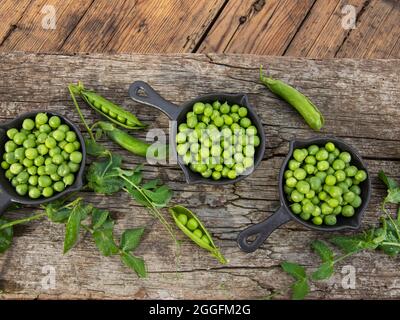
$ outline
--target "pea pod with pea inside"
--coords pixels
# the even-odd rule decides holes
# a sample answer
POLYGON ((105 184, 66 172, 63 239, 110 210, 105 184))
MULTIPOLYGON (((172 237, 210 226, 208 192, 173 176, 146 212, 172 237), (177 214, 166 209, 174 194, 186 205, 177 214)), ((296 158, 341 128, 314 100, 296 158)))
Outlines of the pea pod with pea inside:
POLYGON ((303 94, 293 87, 287 84, 280 80, 274 79, 265 75, 262 71, 262 67, 260 67, 260 79, 263 84, 272 92, 287 102, 293 107, 297 110, 307 123, 313 130, 319 131, 323 127, 324 123, 324 119, 322 114, 312 101, 303 94))
POLYGON ((193 212, 186 208, 179 205, 177 205, 169 209, 169 210, 177 226, 194 242, 199 246, 204 249, 209 251, 220 263, 225 264, 228 262, 216 246, 213 241, 211 236, 207 230, 199 219, 193 212))
POLYGON ((136 116, 126 110, 103 97, 99 95, 93 91, 85 89, 82 83, 80 82, 76 85, 70 83, 69 88, 71 94, 78 95, 93 109, 100 114, 112 122, 118 125, 127 129, 141 129, 146 127, 136 116))

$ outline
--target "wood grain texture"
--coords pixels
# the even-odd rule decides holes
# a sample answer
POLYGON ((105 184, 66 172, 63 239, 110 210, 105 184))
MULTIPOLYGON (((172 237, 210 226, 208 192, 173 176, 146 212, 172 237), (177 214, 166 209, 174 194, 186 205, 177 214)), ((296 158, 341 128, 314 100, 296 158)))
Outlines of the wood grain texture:
MULTIPOLYGON (((353 5, 359 18, 360 13, 367 2, 366 0, 353 0, 349 1, 339 0, 335 1, 327 0, 318 0, 311 10, 290 44, 286 50, 285 55, 292 56, 300 56, 316 58, 330 58, 334 57, 351 31, 342 27, 342 20, 344 16, 342 10, 345 5, 353 5)), ((343 57, 352 57, 354 53, 350 51, 343 57)))
POLYGON ((3 42, 0 46, 0 51, 5 52, 10 51, 47 52, 60 50, 63 44, 93 1, 94 0, 73 1, 75 0, 33 0, 19 21, 17 26, 3 42), (55 25, 55 29, 49 28, 47 23, 49 20, 48 18, 53 14, 52 9, 54 9, 55 25))
POLYGON ((0 19, 1 23, 0 28, 0 46, 4 42, 7 37, 14 31, 17 26, 16 25, 21 18, 28 6, 32 2, 29 0, 24 0, 20 1, 16 0, 4 0, 0 2, 0 19))
MULTIPOLYGON (((314 239, 328 238, 331 234, 311 231, 292 221, 274 232, 260 249, 251 254, 242 253, 236 245, 236 238, 240 230, 271 215, 279 206, 277 183, 278 172, 287 150, 289 139, 316 136, 290 107, 267 91, 258 81, 258 68, 260 64, 269 66, 271 74, 294 85, 310 97, 320 108, 326 119, 326 125, 320 135, 334 135, 343 139, 358 149, 366 161, 372 177, 374 194, 363 222, 364 228, 376 223, 379 212, 379 204, 386 191, 376 177, 380 168, 390 173, 396 179, 400 179, 400 133, 398 123, 400 111, 397 105, 400 98, 399 78, 400 72, 400 60, 312 60, 297 58, 226 55, 90 55, 79 56, 19 54, 0 54, 0 117, 2 121, 29 110, 46 109, 57 110, 75 121, 79 121, 67 93, 66 84, 80 80, 103 95, 125 106, 153 127, 168 128, 168 119, 156 110, 130 101, 127 95, 128 85, 135 80, 146 80, 167 99, 179 103, 203 94, 216 91, 245 92, 261 118, 266 133, 267 145, 265 156, 259 168, 248 178, 236 184, 223 187, 185 184, 182 172, 175 166, 145 166, 145 176, 151 178, 158 176, 175 190, 174 203, 184 204, 195 211, 209 228, 230 263, 223 267, 182 235, 183 244, 179 254, 161 225, 153 220, 143 208, 137 205, 125 194, 105 197, 83 192, 82 196, 101 207, 110 209, 117 220, 117 236, 124 228, 147 225, 147 232, 136 254, 145 258, 149 271, 149 279, 138 279, 116 259, 101 257, 89 237, 83 235, 78 245, 66 256, 62 256, 63 228, 45 221, 17 227, 15 241, 11 249, 0 257, 0 298, 75 298, 168 299, 175 298, 234 299, 261 298, 275 291, 285 292, 292 280, 280 270, 279 264, 284 260, 296 261, 310 267, 316 265, 318 258, 309 250, 309 243, 314 239), (41 285, 44 266, 53 266, 56 272, 56 288, 46 290, 41 285)), ((400 298, 398 259, 391 259, 380 253, 361 253, 342 263, 331 281, 313 284, 310 298, 321 299, 346 298, 400 298), (356 268, 356 289, 346 290, 341 287, 341 267, 348 264, 356 268)), ((139 163, 141 159, 106 144, 124 155, 127 167, 139 163)), ((32 212, 32 207, 6 216, 14 217, 32 212)), ((95 115, 86 107, 84 115, 94 119, 95 115)), ((146 132, 137 132, 143 138, 146 132)))
POLYGON ((148 0, 142 1, 116 0, 111 7, 108 0, 97 0, 79 24, 63 47, 63 51, 68 52, 139 52, 143 53, 172 52, 191 52, 196 45, 224 2, 223 0, 182 1, 178 0, 148 0))
POLYGON ((277 0, 267 1, 247 1, 243 2, 237 1, 230 2, 220 17, 218 23, 212 29, 201 48, 199 52, 206 52, 247 53, 271 55, 283 55, 284 51, 314 3, 314 0, 297 1, 285 0, 277 0), (228 37, 224 42, 219 39, 228 37), (230 29, 235 30, 233 31, 226 31, 230 29), (238 13, 240 16, 238 20, 238 13))
POLYGON ((383 1, 373 0, 365 10, 364 14, 359 20, 355 29, 351 32, 346 40, 341 47, 336 56, 341 57, 367 58, 371 57, 378 58, 385 58, 390 56, 394 49, 399 55, 399 50, 395 47, 400 38, 400 30, 399 26, 400 18, 400 2, 387 0, 383 1))

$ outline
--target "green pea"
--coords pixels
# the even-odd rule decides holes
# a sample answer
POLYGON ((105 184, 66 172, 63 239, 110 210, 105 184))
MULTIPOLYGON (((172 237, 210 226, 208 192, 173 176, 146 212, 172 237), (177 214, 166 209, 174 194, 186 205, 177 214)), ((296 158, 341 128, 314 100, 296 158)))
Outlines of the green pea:
POLYGON ((361 206, 362 202, 362 200, 360 196, 358 195, 356 195, 354 199, 350 204, 352 207, 357 208, 361 206))
POLYGON ((60 154, 55 154, 57 155, 53 155, 55 156, 51 158, 51 163, 55 164, 56 165, 61 165, 64 161, 64 157, 60 154))
POLYGON ((43 124, 45 125, 41 125, 39 128, 39 132, 48 134, 52 131, 50 126, 47 124, 43 124))
POLYGON ((187 222, 186 226, 189 230, 193 231, 197 229, 199 226, 198 222, 193 218, 190 218, 187 222))
POLYGON ((52 187, 45 187, 44 189, 43 187, 42 195, 47 198, 52 196, 54 193, 54 191, 52 187))
POLYGON ((317 162, 317 169, 320 171, 327 171, 329 168, 329 162, 325 160, 324 160, 317 162))
POLYGON ((29 185, 34 186, 38 185, 38 176, 36 175, 31 175, 28 180, 29 185))
POLYGON ((336 158, 333 154, 334 153, 329 153, 328 158, 327 160, 330 165, 334 163, 332 162, 334 162, 336 158))
POLYGON ((204 103, 198 102, 196 102, 193 106, 193 112, 196 114, 202 114, 204 111, 205 107, 204 103))
POLYGON ((16 190, 17 194, 21 196, 25 196, 28 192, 28 185, 26 184, 20 184, 16 186, 16 190))
POLYGON ((60 165, 57 170, 57 174, 62 177, 64 177, 68 175, 71 171, 69 166, 68 165, 63 163, 63 164, 60 165))
POLYGON ((207 236, 208 235, 204 235, 201 237, 201 241, 208 245, 210 245, 210 241, 207 236))
POLYGON ((38 113, 35 118, 36 125, 39 126, 47 123, 48 119, 48 117, 46 113, 38 113))
POLYGON ((3 155, 3 159, 9 164, 12 164, 17 162, 17 159, 15 158, 15 154, 14 152, 10 153, 12 152, 8 153, 6 153, 3 155))
POLYGON ((289 170, 285 170, 284 174, 284 178, 287 179, 293 176, 293 171, 289 170))
POLYGON ((327 204, 329 203, 324 202, 323 204, 322 202, 321 208, 321 212, 323 215, 327 215, 332 214, 334 209, 327 204))
POLYGON ((63 181, 66 186, 71 185, 74 183, 75 178, 73 174, 71 173, 63 177, 63 181))
POLYGON ((300 191, 294 190, 291 194, 290 196, 292 201, 295 202, 301 202, 304 198, 304 194, 299 192, 300 191))
POLYGON ((257 131, 258 132, 256 127, 253 125, 249 125, 251 126, 247 127, 246 131, 246 135, 250 136, 254 136, 257 135, 257 131))
POLYGON ((75 151, 71 153, 69 157, 70 161, 74 163, 81 163, 83 157, 81 152, 79 151, 75 151))
POLYGON ((39 186, 43 188, 48 187, 52 184, 52 182, 51 178, 47 175, 41 175, 40 177, 39 175, 38 182, 39 186))
POLYGON ((348 166, 350 167, 345 168, 345 170, 344 170, 346 174, 348 177, 352 177, 355 176, 358 171, 357 167, 353 166, 348 166))
POLYGON ((343 160, 339 159, 338 159, 333 162, 332 166, 334 170, 344 170, 345 168, 345 162, 343 160))
POLYGON ((329 156, 328 151, 324 149, 320 149, 316 154, 315 156, 318 161, 320 161, 327 160, 329 156))
POLYGON ((335 172, 335 176, 338 182, 341 182, 346 180, 346 175, 344 171, 343 170, 339 170, 335 172))
POLYGON ((288 177, 290 178, 286 179, 286 185, 291 188, 294 188, 295 187, 297 183, 297 179, 293 177, 288 177))
POLYGON ((23 170, 23 166, 19 163, 14 163, 12 164, 11 164, 9 169, 10 171, 13 175, 17 175, 23 170))
POLYGON ((5 176, 6 178, 10 180, 14 177, 14 175, 10 170, 9 168, 7 171, 6 169, 5 176))
POLYGON ((330 186, 328 193, 329 193, 331 197, 336 198, 340 197, 341 196, 343 192, 341 188, 337 186, 330 186))
POLYGON ((327 225, 335 225, 337 222, 336 216, 334 215, 329 214, 324 217, 324 223, 327 225))
POLYGON ((336 177, 332 175, 327 175, 326 179, 325 180, 325 184, 330 186, 334 186, 336 183, 336 177))
POLYGON ((8 129, 6 133, 6 134, 9 139, 13 139, 16 133, 17 135, 18 131, 16 128, 10 128, 12 129, 8 129))
POLYGON ((27 149, 28 148, 35 148, 36 146, 36 140, 31 138, 27 138, 23 143, 23 147, 27 149))
POLYGON ((301 193, 305 194, 309 192, 310 190, 310 184, 308 182, 304 181, 299 181, 296 185, 296 189, 301 193))
POLYGON ((51 116, 48 122, 51 128, 55 129, 59 127, 61 124, 61 119, 57 116, 51 116))
POLYGON ((313 216, 320 216, 322 212, 321 213, 321 208, 318 206, 316 205, 320 203, 318 202, 319 203, 314 203, 312 202, 314 205, 314 211, 310 214, 313 216))
POLYGON ((236 113, 231 113, 230 115, 234 123, 238 123, 240 120, 240 116, 236 113))
POLYGON ((65 124, 61 124, 58 128, 58 130, 59 130, 65 133, 69 131, 70 131, 70 130, 69 126, 65 124))
POLYGON ((356 195, 360 195, 361 193, 361 188, 359 186, 355 185, 354 185, 350 187, 349 190, 356 194, 356 195))
POLYGON ((357 181, 361 182, 366 180, 367 178, 367 173, 363 170, 358 170, 354 177, 357 181))
POLYGON ((248 114, 247 108, 243 107, 241 107, 237 110, 239 111, 237 112, 240 117, 242 118, 247 116, 247 112, 248 114))
POLYGON ((5 170, 9 169, 10 165, 8 162, 4 161, 2 161, 1 164, 1 168, 5 170))
POLYGON ((307 174, 307 173, 304 169, 300 168, 299 168, 295 170, 293 174, 294 176, 297 180, 304 180, 306 178, 307 174))
MULTIPOLYGON (((213 172, 212 173, 212 177, 214 180, 218 180, 221 179, 222 175, 221 176, 221 172, 215 171, 213 172)), ((229 178, 229 175, 228 176, 229 178)))
POLYGON ((27 172, 31 175, 36 175, 37 173, 37 168, 36 166, 32 166, 27 168, 27 172))
POLYGON ((193 231, 193 235, 198 238, 201 238, 203 236, 203 232, 199 229, 197 229, 193 231))
POLYGON ((59 182, 55 182, 53 186, 53 189, 58 192, 62 192, 65 188, 65 186, 63 182, 61 181, 57 181, 59 182))
POLYGON ((351 161, 351 156, 349 152, 341 152, 339 156, 339 160, 340 158, 343 162, 347 163, 350 163, 351 161))
POLYGON ((4 148, 5 152, 9 153, 10 152, 14 152, 17 148, 17 144, 13 141, 10 140, 5 143, 4 148))
POLYGON ((27 138, 28 137, 24 134, 25 133, 19 132, 15 134, 13 138, 14 143, 18 145, 22 145, 23 143, 27 138))
POLYGON ((45 144, 46 140, 48 137, 49 136, 45 133, 40 133, 37 137, 37 141, 36 139, 37 144, 45 144))
POLYGON ((335 147, 334 143, 330 142, 328 142, 327 144, 326 142, 325 148, 328 152, 332 152, 334 151, 336 147, 335 147))
POLYGON ((302 211, 302 207, 299 203, 295 203, 290 206, 290 207, 293 213, 296 214, 300 214, 302 211))
POLYGON ((70 154, 74 152, 75 151, 75 147, 73 143, 67 143, 64 147, 64 151, 70 154))
POLYGON ((235 170, 230 170, 227 175, 228 178, 232 180, 232 179, 236 179, 237 178, 237 174, 235 170))
POLYGON ((307 221, 308 220, 311 218, 311 214, 310 213, 302 212, 300 215, 300 216, 302 219, 307 221))
POLYGON ((30 198, 35 199, 39 198, 41 196, 41 192, 37 187, 33 187, 30 189, 29 190, 28 194, 30 198))
POLYGON ((327 175, 327 173, 322 171, 318 171, 315 175, 317 177, 322 181, 325 181, 325 179, 327 175))
POLYGON ((39 168, 38 166, 37 173, 39 176, 46 175, 45 166, 40 166, 39 168))
POLYGON ((317 225, 321 225, 323 222, 323 221, 322 217, 318 216, 314 216, 312 220, 313 224, 317 225))
POLYGON ((304 161, 305 161, 306 164, 309 164, 314 166, 316 163, 317 162, 315 157, 311 155, 310 155, 306 157, 304 161))
POLYGON ((316 145, 311 145, 308 147, 308 151, 309 155, 316 155, 319 150, 319 147, 316 145))
POLYGON ((298 149, 294 150, 293 154, 293 158, 297 161, 301 163, 306 158, 308 154, 307 150, 303 149, 298 149))
POLYGON ((61 130, 60 129, 61 125, 58 129, 53 132, 53 137, 56 141, 60 142, 64 140, 65 138, 65 132, 64 132, 61 130))
POLYGON ((248 169, 249 168, 253 166, 254 165, 254 161, 253 158, 247 157, 246 156, 243 160, 243 164, 244 168, 248 169))

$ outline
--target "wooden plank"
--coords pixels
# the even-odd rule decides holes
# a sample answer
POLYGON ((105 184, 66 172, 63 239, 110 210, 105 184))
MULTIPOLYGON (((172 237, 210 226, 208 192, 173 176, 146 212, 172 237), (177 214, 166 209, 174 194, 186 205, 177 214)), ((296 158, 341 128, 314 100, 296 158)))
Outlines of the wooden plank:
MULTIPOLYGON (((278 229, 257 252, 250 254, 241 253, 236 244, 237 233, 245 227, 270 215, 279 205, 276 179, 290 139, 316 136, 293 110, 266 90, 258 81, 258 65, 268 65, 272 74, 296 86, 308 95, 320 108, 326 119, 326 126, 321 134, 341 137, 358 149, 367 162, 372 178, 374 193, 363 223, 363 228, 375 224, 379 215, 379 208, 385 189, 377 179, 379 169, 387 170, 396 179, 400 179, 400 132, 397 123, 400 113, 397 102, 400 98, 399 78, 400 72, 400 60, 313 60, 283 57, 224 55, 94 55, 80 56, 17 54, 0 54, 0 101, 1 119, 10 119, 23 112, 42 108, 56 110, 75 121, 79 121, 67 93, 66 84, 79 79, 105 96, 127 107, 153 127, 168 128, 168 119, 158 111, 131 101, 127 96, 128 85, 134 80, 141 79, 148 82, 166 98, 179 103, 205 93, 219 91, 246 92, 261 118, 267 137, 266 154, 259 168, 251 176, 236 184, 222 187, 201 185, 185 185, 182 172, 175 166, 145 166, 145 178, 161 177, 176 192, 172 203, 180 203, 194 209, 209 228, 229 261, 228 265, 222 266, 182 236, 183 243, 179 254, 161 225, 153 221, 146 211, 123 194, 105 198, 86 192, 81 193, 86 200, 111 210, 117 219, 116 234, 129 227, 147 225, 147 233, 136 254, 145 257, 150 273, 149 279, 138 279, 116 259, 101 257, 89 237, 83 237, 77 246, 66 256, 61 256, 63 235, 62 227, 46 222, 37 222, 16 228, 16 237, 12 248, 0 257, 0 289, 2 298, 103 298, 142 299, 146 298, 231 299, 261 298, 277 290, 285 292, 292 280, 280 270, 279 263, 283 260, 292 260, 310 266, 317 262, 315 255, 309 250, 309 243, 314 239, 328 238, 332 235, 312 231, 292 222, 278 229), (56 287, 50 290, 41 286, 44 266, 53 266, 56 272, 56 287)), ((340 266, 351 264, 356 268, 357 285, 355 290, 342 289, 340 267, 332 280, 313 284, 310 297, 315 299, 400 298, 399 271, 396 260, 375 252, 357 254, 351 261, 345 261, 340 266)), ((140 163, 141 159, 129 155, 107 142, 107 146, 122 153, 128 167, 140 163)), ((15 217, 32 212, 31 207, 20 212, 6 215, 15 217)), ((87 117, 94 117, 93 113, 85 107, 84 112, 87 117)), ((143 137, 146 133, 138 131, 137 135, 143 137)))
POLYGON ((206 38, 204 44, 200 48, 200 52, 212 52, 247 53, 273 55, 282 55, 313 4, 314 0, 299 1, 282 0, 246 2, 235 1, 228 4, 226 8, 221 15, 220 21, 214 26, 209 34, 206 38), (221 41, 225 36, 229 39, 221 41), (231 14, 237 9, 237 13, 231 14))
MULTIPOLYGON (((379 1, 375 0, 367 7, 364 14, 358 23, 356 29, 352 31, 336 55, 338 57, 371 58, 385 58, 389 56, 396 45, 396 43, 400 37, 399 20, 400 22, 400 3, 395 1, 379 1)), ((397 48, 397 55, 399 53, 397 48)))
POLYGON ((18 26, 2 44, 0 47, 0 51, 4 52, 18 50, 18 51, 45 52, 58 51, 62 46, 63 42, 79 21, 93 1, 93 0, 74 1, 72 0, 38 0, 33 2, 31 6, 24 13, 22 19, 18 22, 18 26), (53 13, 45 10, 46 6, 53 6, 55 15, 55 29, 49 29, 46 23, 46 15, 53 13))
MULTIPOLYGON (((302 56, 316 58, 329 58, 334 57, 336 53, 342 45, 344 40, 350 31, 342 27, 342 17, 343 19, 342 8, 346 5, 351 5, 355 7, 357 15, 359 14, 363 7, 368 2, 365 0, 350 0, 352 1, 338 0, 334 1, 328 0, 317 0, 306 19, 286 50, 285 55, 294 56, 302 56)), ((351 54, 346 57, 352 57, 351 54)))
POLYGON ((0 44, 2 44, 7 37, 17 28, 17 23, 20 19, 28 6, 32 2, 29 0, 2 0, 0 3, 0 19, 1 23, 0 28, 0 44))
POLYGON ((85 16, 61 49, 66 52, 151 52, 155 53, 162 52, 191 52, 202 36, 223 4, 225 0, 204 0, 198 1, 158 0, 134 1, 118 0, 111 6, 108 0, 98 0, 85 16), (98 34, 102 36, 93 36, 98 34))

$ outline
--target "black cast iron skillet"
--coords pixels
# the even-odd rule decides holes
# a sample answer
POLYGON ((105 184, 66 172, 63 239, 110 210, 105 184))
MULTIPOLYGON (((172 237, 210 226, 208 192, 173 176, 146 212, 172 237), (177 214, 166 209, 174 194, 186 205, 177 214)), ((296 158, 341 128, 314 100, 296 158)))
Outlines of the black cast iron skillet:
POLYGON ((274 214, 262 222, 251 226, 241 232, 237 239, 239 247, 246 252, 253 252, 268 238, 273 231, 283 224, 291 220, 294 220, 311 229, 322 231, 336 231, 348 229, 359 229, 361 221, 369 202, 371 194, 371 180, 366 166, 356 150, 339 139, 330 137, 325 138, 316 138, 305 140, 294 140, 290 142, 289 152, 281 167, 279 175, 279 185, 280 207, 274 214), (334 142, 337 147, 342 151, 346 151, 350 153, 352 157, 352 164, 366 171, 368 178, 360 184, 361 191, 362 205, 358 208, 353 216, 349 218, 339 216, 336 225, 332 226, 324 225, 319 226, 315 225, 311 222, 302 219, 291 211, 289 207, 291 203, 288 200, 283 190, 284 184, 284 173, 287 168, 288 163, 292 156, 294 149, 299 148, 304 148, 314 144, 322 146, 330 141, 334 142), (249 241, 249 237, 255 237, 254 241, 249 241))
POLYGON ((68 193, 79 190, 83 184, 83 175, 86 158, 86 150, 83 137, 77 126, 67 118, 55 112, 45 110, 47 111, 39 111, 24 113, 11 121, 6 123, 0 124, 0 154, 2 158, 4 151, 4 144, 9 139, 6 134, 6 131, 11 128, 21 128, 23 120, 27 118, 34 118, 38 112, 46 113, 50 116, 56 115, 76 133, 81 145, 82 159, 80 170, 75 175, 75 182, 63 191, 52 196, 53 197, 45 198, 31 199, 27 196, 22 196, 18 195, 8 179, 5 176, 5 171, 0 168, 0 216, 12 203, 16 203, 28 205, 36 205, 52 201, 62 197, 68 193))
POLYGON ((129 87, 129 96, 135 101, 157 108, 168 116, 172 121, 172 134, 170 138, 172 151, 176 157, 179 165, 184 173, 187 183, 192 184, 202 183, 207 184, 221 185, 225 184, 234 183, 242 179, 251 174, 260 163, 263 157, 265 149, 265 134, 260 119, 253 109, 248 100, 247 95, 243 94, 214 93, 200 96, 190 101, 186 102, 180 107, 164 99, 148 84, 142 81, 136 81, 129 87), (209 178, 205 178, 195 172, 191 171, 189 167, 185 165, 177 154, 176 147, 175 138, 179 124, 186 120, 186 114, 192 110, 193 104, 197 102, 211 103, 217 100, 223 103, 226 101, 231 104, 236 104, 247 107, 248 111, 248 116, 251 120, 253 124, 257 128, 260 139, 260 145, 255 149, 254 164, 252 170, 246 170, 245 174, 239 176, 235 179, 230 179, 224 178, 215 181, 209 178))

